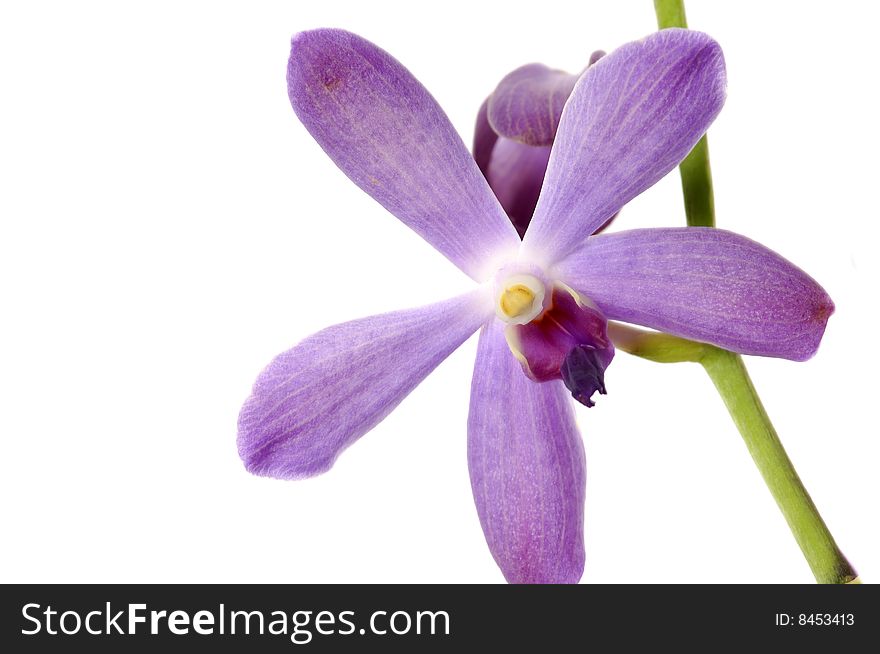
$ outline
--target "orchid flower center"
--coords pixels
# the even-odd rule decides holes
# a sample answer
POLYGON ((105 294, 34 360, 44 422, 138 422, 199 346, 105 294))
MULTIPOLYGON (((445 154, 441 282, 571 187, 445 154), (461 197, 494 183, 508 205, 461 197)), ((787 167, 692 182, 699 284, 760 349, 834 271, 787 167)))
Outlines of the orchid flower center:
POLYGON ((538 267, 517 263, 501 269, 496 275, 494 285, 495 315, 506 324, 505 336, 513 355, 520 363, 524 373, 536 383, 561 379, 576 400, 589 407, 593 405, 593 393, 605 394, 604 371, 613 357, 614 349, 607 335, 607 320, 589 299, 561 282, 549 280, 538 267))
POLYGON ((545 283, 534 275, 521 273, 506 276, 497 287, 497 295, 495 307, 497 317, 508 324, 525 324, 533 320, 543 312, 546 292, 545 283))

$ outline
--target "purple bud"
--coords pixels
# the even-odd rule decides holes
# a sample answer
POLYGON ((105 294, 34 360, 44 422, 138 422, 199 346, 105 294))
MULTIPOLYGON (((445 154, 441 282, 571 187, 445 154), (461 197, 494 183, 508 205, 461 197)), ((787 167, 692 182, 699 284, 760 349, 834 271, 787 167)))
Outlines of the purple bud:
POLYGON ((595 50, 591 55, 588 63, 588 67, 594 64, 607 54, 602 50, 595 50))

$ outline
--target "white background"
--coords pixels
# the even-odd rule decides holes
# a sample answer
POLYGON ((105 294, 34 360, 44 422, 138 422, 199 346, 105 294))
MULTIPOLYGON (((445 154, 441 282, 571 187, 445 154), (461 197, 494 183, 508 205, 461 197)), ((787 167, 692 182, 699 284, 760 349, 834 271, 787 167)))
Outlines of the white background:
MULTIPOLYGON (((275 355, 316 330, 340 321, 444 298, 471 288, 468 279, 341 175, 295 118, 286 96, 285 67, 292 32, 333 25, 360 33, 398 57, 430 89, 469 144, 476 108, 506 71, 531 60, 578 71, 595 48, 611 49, 655 29, 652 2, 277 2, 7 3, 0 18, 0 431, 2 439, 0 581, 130 582, 501 582, 484 541, 469 490, 465 426, 475 339, 468 341, 379 426, 344 454, 329 474, 304 482, 285 482, 253 477, 241 466, 235 446, 236 415, 257 373, 275 355)), ((806 364, 749 358, 753 378, 795 464, 842 548, 868 582, 880 580, 878 400, 878 170, 876 6, 862 3, 689 1, 690 26, 711 33, 726 51, 730 99, 710 133, 719 224, 765 243, 804 268, 826 287, 838 306, 818 355, 806 364)), ((593 410, 578 410, 588 458, 585 582, 811 582, 810 572, 709 381, 696 365, 661 366, 619 354, 607 375, 608 393, 593 410)), ((676 172, 627 206, 615 229, 684 224, 676 172)))

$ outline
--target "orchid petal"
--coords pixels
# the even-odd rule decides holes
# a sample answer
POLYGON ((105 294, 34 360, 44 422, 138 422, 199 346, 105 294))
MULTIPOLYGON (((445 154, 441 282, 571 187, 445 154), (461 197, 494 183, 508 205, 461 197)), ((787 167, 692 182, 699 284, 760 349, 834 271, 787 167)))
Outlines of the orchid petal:
POLYGON ((241 410, 238 426, 238 450, 247 468, 252 473, 286 479, 308 477, 328 470, 341 452, 382 420, 445 358, 478 329, 492 311, 491 304, 482 290, 421 308, 394 312, 340 324, 318 332, 279 356, 259 375, 251 395, 241 410))
POLYGON ((539 197, 550 152, 550 147, 524 145, 515 141, 501 137, 496 143, 488 165, 487 178, 492 189, 520 236, 526 232, 539 197))
POLYGON ((552 146, 564 105, 579 76, 535 63, 520 67, 503 78, 488 100, 488 121, 497 134, 526 145, 539 146, 552 146))
POLYGON ((782 257, 758 243, 737 234, 715 228, 685 227, 658 229, 643 229, 601 235, 589 238, 585 245, 559 264, 556 273, 568 284, 590 298, 608 318, 646 326, 741 353, 804 360, 816 352, 834 305, 825 290, 807 274, 782 257))
POLYGON ((576 583, 582 575, 584 563, 583 520, 585 488, 585 457, 580 435, 575 425, 571 399, 561 381, 534 383, 525 376, 507 346, 500 321, 493 321, 481 331, 472 385, 468 432, 468 458, 472 489, 480 520, 489 548, 507 580, 512 583, 576 583))
POLYGON ((543 191, 523 243, 535 259, 550 263, 562 259, 630 200, 671 171, 690 151, 720 111, 725 97, 726 78, 722 51, 716 42, 703 33, 669 28, 623 46, 600 59, 583 74, 566 104, 551 154, 543 191))
POLYGON ((491 262, 505 252, 518 247, 519 239, 458 134, 432 96, 398 61, 371 43, 351 33, 334 29, 321 29, 298 34, 293 38, 287 76, 290 101, 297 116, 338 167, 356 184, 473 278, 483 282, 491 273, 491 262))
POLYGON ((490 161, 498 136, 492 128, 488 121, 487 114, 488 99, 482 103, 478 112, 474 130, 473 155, 474 159, 482 173, 487 176, 490 161))

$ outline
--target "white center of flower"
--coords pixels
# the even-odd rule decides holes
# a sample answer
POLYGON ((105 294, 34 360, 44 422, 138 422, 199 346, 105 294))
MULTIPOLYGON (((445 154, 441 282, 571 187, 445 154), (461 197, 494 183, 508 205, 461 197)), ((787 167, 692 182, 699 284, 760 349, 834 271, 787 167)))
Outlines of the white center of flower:
POLYGON ((498 318, 509 324, 525 324, 535 319, 543 312, 546 292, 545 283, 534 275, 520 273, 502 277, 496 285, 496 292, 495 311, 498 318))

